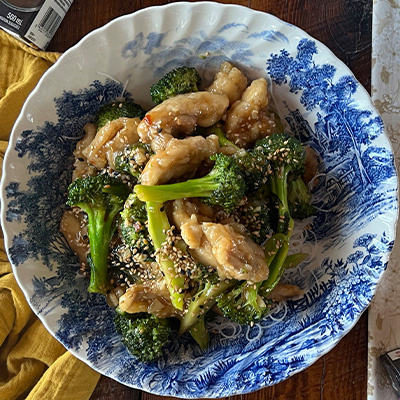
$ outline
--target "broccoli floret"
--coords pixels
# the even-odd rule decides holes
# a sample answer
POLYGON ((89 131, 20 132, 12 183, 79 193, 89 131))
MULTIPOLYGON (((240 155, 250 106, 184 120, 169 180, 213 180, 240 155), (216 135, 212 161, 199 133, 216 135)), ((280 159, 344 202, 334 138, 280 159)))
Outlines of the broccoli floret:
POLYGON ((251 195, 255 193, 262 185, 266 183, 270 172, 270 166, 268 161, 263 153, 258 151, 257 148, 247 150, 241 149, 232 156, 238 163, 242 169, 244 174, 246 185, 246 194, 251 195))
POLYGON ((197 262, 197 266, 194 273, 193 273, 191 278, 192 278, 194 282, 201 285, 205 282, 207 282, 213 284, 217 284, 220 282, 220 278, 215 268, 211 266, 208 266, 197 262))
POLYGON ((268 175, 270 171, 269 161, 264 153, 255 148, 246 150, 237 146, 226 137, 223 127, 219 122, 208 130, 208 134, 214 134, 218 136, 219 143, 221 147, 230 147, 234 153, 232 156, 236 161, 240 167, 244 176, 246 185, 245 193, 248 195, 254 194, 262 185, 266 183, 268 175))
POLYGON ((130 353, 137 357, 140 361, 147 362, 153 361, 161 356, 163 347, 169 342, 171 334, 171 328, 169 320, 156 317, 156 316, 144 313, 136 314, 129 314, 116 311, 114 319, 117 332, 121 335, 121 341, 127 348, 130 353))
POLYGON ((119 180, 104 174, 101 175, 93 176, 77 179, 69 185, 67 204, 72 207, 79 207, 87 214, 88 220, 88 233, 90 249, 90 264, 91 268, 89 292, 102 293, 106 293, 109 286, 107 275, 107 260, 109 252, 109 245, 116 227, 115 220, 117 216, 122 209, 125 201, 129 193, 129 188, 119 180))
MULTIPOLYGON (((158 261, 166 283, 166 285, 169 291, 172 305, 179 310, 183 310, 184 302, 185 281, 185 277, 178 272, 172 260, 168 259, 167 255, 162 253, 162 250, 159 254, 158 261)), ((146 202, 146 208, 148 219, 148 228, 149 234, 154 246, 155 250, 158 251, 162 248, 167 239, 167 233, 171 228, 166 212, 162 203, 146 202)))
POLYGON ((271 308, 271 301, 263 297, 259 293, 262 282, 256 284, 250 283, 246 282, 240 282, 232 289, 223 293, 217 297, 217 305, 225 317, 242 325, 247 324, 247 325, 258 322, 268 314, 271 308))
POLYGON ((288 178, 290 174, 291 179, 295 179, 300 176, 305 172, 305 150, 300 141, 283 133, 278 134, 274 134, 257 142, 254 148, 257 151, 265 154, 270 162, 272 172, 269 175, 267 184, 271 195, 275 198, 277 214, 275 232, 287 234, 291 235, 294 223, 290 214, 290 210, 288 202, 288 178))
POLYGON ((200 77, 196 69, 191 67, 184 66, 175 69, 169 72, 161 79, 150 87, 150 94, 154 103, 159 104, 165 100, 180 94, 183 94, 193 92, 197 92, 200 81, 200 77))
POLYGON ((144 260, 153 260, 154 247, 146 225, 147 217, 146 204, 138 199, 134 193, 131 193, 125 203, 123 211, 121 213, 120 229, 122 240, 130 249, 135 251, 135 254, 142 254, 144 260))
POLYGON ((131 263, 130 259, 131 253, 129 249, 124 245, 118 245, 112 248, 108 258, 109 263, 108 274, 108 278, 110 282, 115 287, 120 286, 124 286, 128 281, 131 285, 135 283, 140 284, 141 282, 141 278, 136 272, 134 268, 131 268, 131 263))
POLYGON ((265 201, 250 201, 238 207, 234 211, 234 216, 237 222, 241 223, 246 228, 249 238, 253 240, 256 244, 262 245, 270 236, 272 228, 271 216, 273 213, 269 204, 265 201))
POLYGON ((143 201, 149 201, 162 203, 171 200, 192 197, 200 197, 206 204, 221 206, 225 211, 230 212, 237 206, 244 196, 245 190, 245 182, 240 168, 235 160, 231 157, 221 154, 217 154, 210 157, 215 163, 213 168, 206 176, 199 178, 173 184, 148 186, 140 185, 136 185, 134 190, 138 197, 143 201))
POLYGON ((307 186, 301 177, 294 180, 290 180, 288 184, 288 202, 291 216, 295 219, 304 219, 314 215, 316 211, 314 206, 311 205, 311 195, 309 191, 307 186))
POLYGON ((115 161, 115 170, 129 174, 133 178, 132 181, 133 184, 137 184, 140 180, 140 176, 145 166, 150 158, 154 153, 149 144, 138 143, 134 145, 129 146, 124 149, 123 153, 116 156, 115 161))
POLYGON ((145 202, 139 200, 135 193, 130 193, 124 205, 124 211, 120 214, 123 214, 123 218, 141 222, 146 224, 147 218, 147 213, 146 206, 145 202))
POLYGON ((131 118, 144 118, 146 112, 140 105, 131 100, 126 100, 124 101, 112 102, 101 107, 97 114, 95 118, 95 122, 98 130, 100 129, 109 122, 122 117, 131 118))

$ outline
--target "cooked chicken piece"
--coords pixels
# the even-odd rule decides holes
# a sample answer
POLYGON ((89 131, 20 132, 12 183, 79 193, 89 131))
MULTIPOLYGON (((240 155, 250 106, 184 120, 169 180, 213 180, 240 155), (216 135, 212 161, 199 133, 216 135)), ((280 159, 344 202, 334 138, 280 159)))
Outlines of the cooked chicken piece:
POLYGON ((155 137, 151 142, 151 146, 152 150, 156 153, 160 151, 165 150, 169 141, 174 138, 172 135, 168 134, 163 134, 161 133, 155 137))
POLYGON ((247 148, 252 145, 257 140, 272 134, 275 124, 274 120, 269 117, 267 112, 268 106, 268 100, 267 83, 264 77, 253 81, 243 94, 240 100, 236 101, 227 113, 226 120, 226 137, 237 145, 237 146, 247 148))
POLYGON ((87 159, 89 163, 98 169, 102 169, 108 165, 113 169, 114 167, 114 160, 117 153, 122 151, 126 146, 139 142, 139 137, 137 133, 137 128, 140 122, 140 118, 120 118, 108 123, 99 130, 93 140, 82 152, 82 153, 87 159))
POLYGON ((87 265, 87 255, 89 251, 89 243, 87 235, 87 225, 82 213, 77 213, 72 210, 66 210, 63 215, 60 224, 60 230, 66 239, 72 251, 78 256, 81 265, 87 265))
POLYGON ((188 200, 182 199, 178 199, 167 203, 167 213, 172 225, 176 227, 179 230, 181 230, 181 226, 190 219, 192 214, 198 214, 198 209, 197 205, 192 202, 188 200))
POLYGON ((171 202, 167 203, 167 212, 172 223, 181 233, 182 237, 186 244, 193 244, 199 241, 198 247, 194 248, 189 251, 196 261, 206 265, 216 265, 217 263, 211 251, 211 246, 202 232, 201 229, 201 223, 206 221, 208 222, 212 221, 214 217, 212 208, 200 203, 196 204, 195 201, 191 201, 183 199, 179 199, 171 202), (185 229, 181 231, 182 225, 185 225, 185 229), (197 238, 201 231, 201 235, 201 239, 197 238))
POLYGON ((230 278, 254 282, 259 282, 267 279, 269 272, 263 248, 244 235, 238 230, 231 226, 206 221, 202 222, 194 207, 188 206, 181 211, 178 209, 179 203, 174 206, 176 211, 174 214, 174 221, 181 230, 181 234, 182 238, 189 247, 189 251, 195 260, 206 265, 210 265, 216 268, 221 279, 230 278), (190 211, 194 211, 191 215, 190 211))
POLYGON ((305 167, 306 171, 304 175, 302 177, 305 182, 308 183, 312 180, 317 173, 318 171, 319 163, 318 158, 316 153, 313 149, 309 147, 305 147, 306 153, 305 167))
POLYGON ((122 312, 135 313, 145 312, 156 315, 157 317, 164 318, 180 316, 181 312, 174 307, 171 302, 169 293, 167 288, 161 285, 153 285, 151 281, 142 284, 136 284, 129 287, 123 295, 119 299, 119 306, 122 312))
POLYGON ((203 241, 203 233, 202 226, 199 222, 196 215, 192 214, 190 219, 185 222, 182 227, 182 238, 187 245, 192 249, 196 249, 200 247, 203 241))
POLYGON ((189 248, 189 252, 196 261, 204 265, 209 265, 217 268, 221 266, 220 265, 214 255, 213 250, 213 246, 204 234, 203 229, 203 225, 198 219, 198 215, 192 214, 190 219, 187 220, 181 227, 181 234, 182 238, 189 248))
POLYGON ((221 94, 226 94, 229 99, 229 104, 232 105, 236 101, 240 99, 247 86, 247 79, 245 75, 237 68, 233 66, 228 62, 224 61, 220 67, 220 71, 216 74, 214 82, 209 86, 206 90, 212 93, 221 94))
POLYGON ((198 205, 191 201, 180 199, 169 203, 168 209, 173 225, 180 230, 182 238, 189 247, 189 251, 192 256, 197 262, 217 268, 218 274, 223 278, 232 278, 254 282, 258 282, 267 279, 269 272, 265 257, 263 248, 244 235, 242 228, 235 225, 225 225, 211 222, 215 216, 211 214, 211 210, 203 214, 201 209, 198 205))
POLYGON ((302 290, 297 286, 289 284, 278 284, 271 292, 268 297, 274 301, 280 301, 289 299, 298 296, 302 294, 302 290))
POLYGON ((72 177, 72 181, 80 177, 89 176, 94 175, 96 170, 95 167, 89 164, 86 157, 83 154, 83 150, 86 149, 93 140, 97 132, 97 128, 95 124, 89 123, 84 126, 83 129, 85 133, 83 137, 77 144, 75 149, 73 153, 75 157, 74 169, 72 177))
POLYGON ((114 309, 119 306, 119 299, 126 291, 126 287, 118 286, 115 287, 108 292, 107 291, 106 298, 107 304, 112 308, 114 309))
POLYGON ((128 146, 133 145, 139 142, 139 138, 137 134, 137 127, 140 121, 140 118, 135 118, 131 119, 127 119, 124 122, 124 127, 116 134, 114 138, 104 145, 105 150, 108 164, 111 169, 115 169, 115 160, 116 156, 122 152, 128 146))
POLYGON ((158 105, 148 112, 138 127, 138 133, 143 143, 150 143, 155 137, 161 133, 176 136, 180 134, 186 135, 192 133, 196 126, 205 127, 209 127, 221 119, 225 113, 229 105, 229 98, 224 94, 216 94, 205 91, 178 95, 168 99, 158 105))
POLYGON ((201 222, 207 221, 209 222, 213 220, 214 216, 212 207, 209 207, 204 204, 197 203, 193 200, 178 199, 167 203, 167 211, 170 220, 175 227, 179 230, 181 230, 181 226, 186 222, 191 219, 192 215, 196 216, 198 221, 201 222))
POLYGON ((216 266, 218 273, 221 278, 231 278, 253 282, 260 282, 266 280, 269 274, 269 269, 265 257, 263 248, 255 243, 250 239, 234 230, 231 226, 216 223, 204 222, 202 226, 203 233, 211 244, 212 248, 212 253, 219 265, 216 266))
POLYGON ((213 221, 215 218, 216 212, 216 208, 208 205, 196 198, 194 198, 191 200, 198 208, 198 214, 201 218, 202 221, 213 221))
POLYGON ((146 185, 155 185, 165 183, 174 178, 181 177, 188 174, 194 174, 201 163, 212 155, 217 153, 219 148, 218 139, 215 135, 211 135, 206 138, 200 136, 188 137, 184 139, 171 139, 167 144, 165 150, 160 151, 151 157, 144 169, 141 176, 141 184, 146 185))
POLYGON ((236 146, 229 144, 225 145, 220 148, 220 153, 221 153, 225 155, 231 156, 236 153, 238 152, 238 148, 236 146))
POLYGON ((234 215, 233 217, 232 215, 227 218, 220 220, 217 217, 217 222, 224 225, 228 225, 236 232, 242 235, 248 235, 249 233, 248 229, 242 224, 236 221, 234 215))

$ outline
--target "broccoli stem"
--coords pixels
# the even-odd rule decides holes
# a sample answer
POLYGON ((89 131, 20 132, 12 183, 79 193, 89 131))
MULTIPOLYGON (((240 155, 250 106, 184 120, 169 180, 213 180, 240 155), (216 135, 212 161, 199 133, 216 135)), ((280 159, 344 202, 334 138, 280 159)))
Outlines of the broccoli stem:
POLYGON ((288 176, 291 170, 291 166, 285 166, 270 176, 270 185, 271 193, 277 198, 278 202, 278 218, 276 230, 277 233, 282 233, 288 235, 289 238, 293 231, 294 221, 290 215, 289 207, 288 202, 288 184, 287 182, 288 176), (287 218, 289 218, 289 222, 287 222, 287 218))
POLYGON ((269 266, 269 275, 267 279, 262 283, 261 288, 262 293, 265 298, 278 283, 282 276, 285 270, 286 263, 285 262, 289 249, 289 238, 283 234, 276 243, 276 252, 269 266))
POLYGON ((289 235, 278 233, 271 237, 267 242, 264 247, 267 262, 269 266, 269 277, 262 283, 260 292, 265 297, 271 292, 278 283, 286 269, 295 267, 307 258, 309 254, 303 253, 297 253, 288 255, 289 247, 289 235))
POLYGON ((134 191, 139 199, 143 201, 162 203, 171 200, 190 197, 199 197, 210 205, 218 205, 228 212, 232 212, 244 197, 246 187, 243 174, 238 163, 233 158, 221 153, 211 155, 210 160, 215 161, 213 168, 206 176, 178 183, 152 186, 136 185, 134 191))
POLYGON ((207 282, 204 289, 199 292, 191 302, 188 307, 186 313, 181 320, 179 332, 180 335, 187 331, 198 322, 200 318, 208 312, 216 302, 216 297, 233 287, 237 284, 237 280, 221 280, 216 284, 212 284, 209 282, 207 282))
POLYGON ((299 252, 299 253, 292 254, 287 256, 284 263, 284 269, 293 268, 294 268, 300 264, 302 262, 310 255, 306 253, 299 252))
MULTIPOLYGON (((167 238, 166 232, 171 228, 166 213, 163 209, 163 204, 155 202, 146 202, 146 207, 148 218, 148 230, 156 250, 160 249, 167 238)), ((176 270, 173 262, 161 254, 159 263, 170 294, 172 305, 179 310, 183 310, 184 302, 184 298, 185 278, 179 274, 176 270)))
POLYGON ((264 251, 266 259, 267 264, 269 267, 272 263, 277 253, 280 248, 280 243, 286 240, 287 236, 281 233, 277 233, 268 239, 264 246, 264 251))
POLYGON ((88 215, 88 235, 90 239, 89 245, 90 247, 90 256, 92 260, 91 266, 90 281, 88 291, 92 293, 106 293, 109 286, 108 275, 107 270, 108 266, 109 244, 114 233, 113 224, 114 218, 106 218, 107 211, 104 209, 100 209, 95 211, 87 209, 86 211, 88 215))
POLYGON ((275 123, 275 131, 278 133, 283 133, 284 131, 284 127, 281 119, 278 113, 274 111, 271 111, 271 113, 274 119, 275 123))
POLYGON ((201 178, 192 179, 185 182, 181 182, 172 184, 148 186, 142 185, 136 185, 134 190, 140 200, 162 203, 171 200, 180 198, 197 197, 207 197, 212 195, 213 191, 217 189, 220 185, 213 179, 212 175, 208 175, 201 178))
POLYGON ((221 125, 222 124, 217 123, 208 129, 208 134, 213 134, 217 136, 218 137, 219 145, 222 147, 228 146, 231 147, 237 151, 238 151, 242 149, 236 145, 228 139, 227 138, 223 129, 221 125))
POLYGON ((198 321, 189 329, 189 332, 193 338, 197 343, 200 347, 200 348, 204 350, 208 348, 209 340, 209 334, 205 325, 205 319, 203 314, 198 321))

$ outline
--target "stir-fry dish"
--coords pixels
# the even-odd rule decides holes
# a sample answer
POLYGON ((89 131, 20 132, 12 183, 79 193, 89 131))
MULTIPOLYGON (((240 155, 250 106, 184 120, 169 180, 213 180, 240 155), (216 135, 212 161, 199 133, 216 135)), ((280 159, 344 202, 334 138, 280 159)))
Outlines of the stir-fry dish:
POLYGON ((197 70, 188 66, 174 69, 149 89, 155 106, 147 112, 130 98, 115 101, 102 107, 93 122, 84 126, 84 137, 76 144, 74 171, 68 191, 68 208, 61 221, 61 230, 81 262, 83 272, 90 275, 89 292, 104 294, 110 306, 115 309, 115 325, 127 349, 141 361, 150 362, 161 356, 163 347, 177 335, 191 335, 201 348, 208 348, 207 321, 220 315, 234 322, 252 326, 270 313, 274 303, 299 294, 299 287, 279 283, 284 271, 301 263, 307 254, 289 252, 289 243, 296 220, 310 217, 315 213, 308 185, 317 168, 315 155, 295 138, 284 132, 278 117, 270 108, 267 80, 260 78, 249 82, 243 71, 224 61, 210 86, 204 88, 197 70))

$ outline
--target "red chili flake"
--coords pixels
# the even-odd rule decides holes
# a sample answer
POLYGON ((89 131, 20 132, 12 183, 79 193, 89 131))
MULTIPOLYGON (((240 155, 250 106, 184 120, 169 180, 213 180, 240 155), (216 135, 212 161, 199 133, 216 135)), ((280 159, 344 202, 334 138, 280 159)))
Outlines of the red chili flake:
POLYGON ((144 118, 144 120, 148 125, 152 124, 151 114, 150 116, 150 114, 146 114, 144 118))

